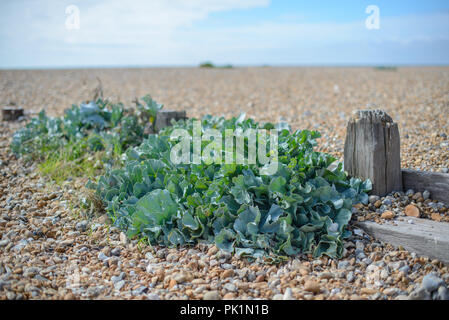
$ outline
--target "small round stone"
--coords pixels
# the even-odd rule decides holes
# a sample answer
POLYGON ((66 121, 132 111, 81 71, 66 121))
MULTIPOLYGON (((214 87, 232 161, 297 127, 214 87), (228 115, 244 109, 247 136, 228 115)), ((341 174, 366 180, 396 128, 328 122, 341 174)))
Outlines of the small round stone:
POLYGON ((218 300, 220 299, 220 295, 218 291, 209 291, 203 294, 203 300, 218 300))
POLYGON ((381 216, 381 218, 388 220, 390 220, 394 218, 395 216, 395 214, 391 211, 384 211, 381 216))
POLYGON ((415 205, 411 204, 405 207, 405 214, 408 216, 419 218, 420 216, 420 210, 415 205))

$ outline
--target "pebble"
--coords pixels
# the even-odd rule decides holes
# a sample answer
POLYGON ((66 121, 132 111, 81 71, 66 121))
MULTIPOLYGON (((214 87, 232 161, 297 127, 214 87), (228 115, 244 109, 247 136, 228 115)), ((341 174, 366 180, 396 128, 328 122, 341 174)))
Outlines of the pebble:
POLYGON ((418 192, 416 193, 412 196, 413 201, 414 200, 418 200, 422 198, 422 193, 418 192))
POLYGON ((123 272, 121 272, 119 276, 113 276, 112 275, 111 280, 114 284, 124 279, 125 273, 123 272))
POLYGON ((102 252, 101 251, 98 255, 98 259, 102 261, 104 261, 109 258, 102 252))
POLYGON ((207 255, 210 256, 211 256, 217 253, 218 252, 218 248, 215 246, 213 246, 208 250, 207 255))
POLYGON ((363 288, 360 290, 362 294, 366 294, 371 295, 377 293, 377 290, 373 288, 363 287, 365 288, 363 288))
POLYGON ((369 203, 373 204, 380 200, 380 197, 376 195, 370 195, 369 198, 369 203))
POLYGON ((430 292, 437 290, 439 286, 444 284, 444 281, 440 278, 435 275, 435 274, 432 273, 425 275, 422 281, 422 284, 423 288, 430 292))
POLYGON ((405 214, 408 216, 419 218, 420 216, 420 210, 414 205, 410 204, 405 207, 405 214))
POLYGON ((256 274, 254 273, 249 273, 247 277, 247 278, 249 282, 253 282, 254 280, 256 283, 258 282, 262 282, 264 278, 264 276, 262 275, 258 277, 258 279, 256 278, 256 274), (256 279, 259 281, 255 281, 256 279))
POLYGON ((334 278, 334 274, 331 272, 322 272, 324 273, 320 273, 319 277, 323 279, 330 279, 334 278))
POLYGON ((121 252, 120 248, 116 247, 117 248, 112 249, 110 253, 112 256, 120 256, 120 252, 121 252))
POLYGON ((287 288, 285 291, 282 299, 285 300, 294 300, 292 293, 292 289, 291 288, 287 288))
POLYGON ((156 293, 149 293, 148 295, 147 293, 147 298, 150 300, 160 300, 159 294, 158 296, 156 293))
POLYGON ((141 286, 136 289, 132 290, 132 295, 137 296, 142 294, 147 290, 149 289, 145 286, 141 286))
POLYGON ((398 270, 401 272, 405 272, 403 273, 408 274, 410 271, 410 267, 408 265, 404 265, 406 266, 400 267, 398 270))
POLYGON ((174 253, 170 253, 172 254, 168 254, 166 257, 166 260, 169 262, 174 262, 178 260, 178 255, 174 253))
POLYGON ((352 271, 348 273, 346 277, 346 280, 350 283, 352 283, 355 279, 354 273, 352 271))
POLYGON ((438 299, 441 300, 449 300, 449 291, 446 286, 440 286, 438 289, 438 299))
POLYGON ((340 270, 344 270, 348 268, 350 266, 350 262, 345 260, 343 261, 338 262, 338 269, 340 270))
POLYGON ((431 299, 431 295, 430 294, 426 289, 422 288, 419 289, 412 292, 411 292, 408 298, 410 300, 429 300, 431 299))
POLYGON ((152 273, 154 272, 154 268, 152 264, 148 264, 146 268, 146 272, 148 273, 152 273))
POLYGON ((382 292, 388 296, 392 296, 397 294, 400 290, 397 288, 388 288, 386 289, 382 292))
POLYGON ((114 288, 119 291, 122 289, 125 284, 125 281, 123 280, 119 280, 121 281, 116 281, 118 282, 114 283, 114 288))
POLYGON ((262 274, 260 275, 255 278, 255 282, 258 283, 265 281, 265 275, 262 274))
POLYGON ((315 294, 320 292, 321 290, 320 286, 318 282, 314 280, 309 280, 305 282, 304 286, 304 290, 307 291, 311 292, 315 294))
POLYGON ((237 291, 237 289, 235 285, 230 283, 226 283, 223 287, 225 290, 233 292, 237 291))
POLYGON ((223 297, 223 300, 230 300, 235 299, 236 295, 235 297, 235 293, 229 292, 230 293, 226 293, 223 297))
POLYGON ((182 283, 188 280, 189 278, 189 274, 185 272, 180 272, 182 273, 178 273, 173 279, 176 283, 182 283))
POLYGON ((380 278, 383 280, 386 280, 389 276, 390 274, 387 269, 382 269, 384 270, 381 270, 380 274, 380 278))
POLYGON ((229 270, 225 270, 221 275, 221 278, 225 278, 232 277, 234 275, 234 271, 231 269, 227 269, 229 270))
POLYGON ((381 216, 381 218, 388 220, 390 220, 394 218, 395 216, 395 214, 391 211, 384 211, 381 216))
POLYGON ((403 261, 398 261, 394 262, 388 263, 388 267, 392 269, 393 270, 397 270, 404 266, 405 266, 405 262, 403 261))
POLYGON ((209 291, 203 294, 203 300, 220 300, 220 295, 218 291, 209 291))
POLYGON ((226 270, 233 269, 234 267, 233 265, 228 263, 225 263, 221 265, 222 268, 226 270))
POLYGON ((128 243, 128 239, 125 233, 121 232, 119 236, 120 242, 121 244, 126 245, 128 243))
POLYGON ((87 220, 83 220, 83 221, 78 222, 75 227, 76 230, 82 232, 86 231, 87 230, 88 222, 87 220))
POLYGON ((8 291, 6 294, 7 299, 10 300, 14 300, 16 298, 16 294, 12 292, 8 291))
POLYGON ((341 289, 339 288, 333 288, 330 293, 331 295, 335 295, 340 293, 341 291, 341 289))

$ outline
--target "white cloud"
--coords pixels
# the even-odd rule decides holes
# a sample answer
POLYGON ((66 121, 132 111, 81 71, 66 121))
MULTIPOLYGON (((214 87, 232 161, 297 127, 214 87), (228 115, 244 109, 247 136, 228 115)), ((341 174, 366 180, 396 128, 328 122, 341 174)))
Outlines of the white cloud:
POLYGON ((43 1, 19 0, 12 2, 0 2, 0 46, 4 49, 0 53, 0 66, 17 65, 121 65, 196 64, 205 59, 220 63, 249 64, 272 63, 375 63, 380 59, 419 63, 423 61, 441 60, 449 46, 449 12, 384 18, 381 14, 380 30, 366 30, 365 23, 366 14, 362 11, 360 20, 342 23, 304 23, 292 18, 248 23, 239 20, 239 26, 199 27, 194 23, 208 18, 215 12, 269 6, 269 0, 141 0, 127 1, 119 0, 101 1, 81 0, 43 1), (80 9, 81 26, 80 30, 66 30, 65 25, 65 7, 75 3, 80 9))
POLYGON ((40 41, 63 41, 72 44, 138 44, 142 42, 169 37, 176 28, 191 26, 194 22, 205 18, 213 12, 269 6, 269 0, 143 0, 125 1, 121 0, 79 1, 60 1, 48 0, 37 2, 23 0, 1 4, 0 24, 3 35, 8 35, 14 31, 16 36, 23 36, 31 41, 31 36, 40 41), (80 10, 81 29, 77 30, 66 30, 64 22, 66 18, 65 7, 74 3, 80 10))

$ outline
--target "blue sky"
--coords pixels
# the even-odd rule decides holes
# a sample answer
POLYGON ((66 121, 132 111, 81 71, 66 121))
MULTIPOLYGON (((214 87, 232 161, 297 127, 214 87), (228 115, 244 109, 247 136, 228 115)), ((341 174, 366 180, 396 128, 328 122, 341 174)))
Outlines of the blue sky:
POLYGON ((43 0, 1 0, 0 5, 0 68, 41 68, 105 66, 195 66, 204 61, 212 61, 217 64, 256 65, 393 65, 449 64, 449 0, 406 1, 401 0, 387 1, 372 0, 364 1, 212 0, 43 0), (365 22, 369 15, 364 10, 370 5, 378 6, 380 15, 380 29, 366 29, 365 22), (66 27, 66 7, 74 4, 79 10, 80 28, 71 30, 66 27))

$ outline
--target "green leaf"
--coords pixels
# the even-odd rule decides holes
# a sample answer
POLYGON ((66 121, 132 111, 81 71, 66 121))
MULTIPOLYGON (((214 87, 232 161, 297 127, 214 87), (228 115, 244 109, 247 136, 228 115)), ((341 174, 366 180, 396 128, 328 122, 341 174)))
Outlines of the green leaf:
POLYGON ((177 204, 173 200, 169 192, 165 190, 158 189, 153 191, 146 195, 142 198, 136 203, 136 209, 145 216, 149 218, 154 224, 158 225, 162 225, 164 222, 169 220, 176 213, 177 209, 177 204))
POLYGON ((196 230, 199 228, 199 224, 198 222, 190 213, 186 212, 183 216, 182 221, 185 227, 186 227, 192 230, 196 230))
POLYGON ((232 252, 236 237, 235 233, 228 229, 223 228, 215 237, 215 242, 216 246, 220 249, 228 252, 232 252))
POLYGON ((136 182, 133 187, 133 194, 138 198, 142 197, 143 196, 147 193, 148 189, 146 185, 142 183, 138 182, 136 182))
POLYGON ((182 234, 182 233, 175 229, 174 229, 170 231, 170 232, 167 236, 168 241, 173 245, 177 246, 178 245, 183 245, 185 242, 184 238, 182 234))
POLYGON ((350 220, 352 215, 350 210, 343 208, 339 210, 334 220, 339 226, 339 231, 342 232, 344 227, 347 225, 350 220))
POLYGON ((284 193, 285 191, 286 180, 284 177, 280 176, 278 176, 271 180, 271 181, 268 188, 270 190, 268 191, 275 192, 284 193))

